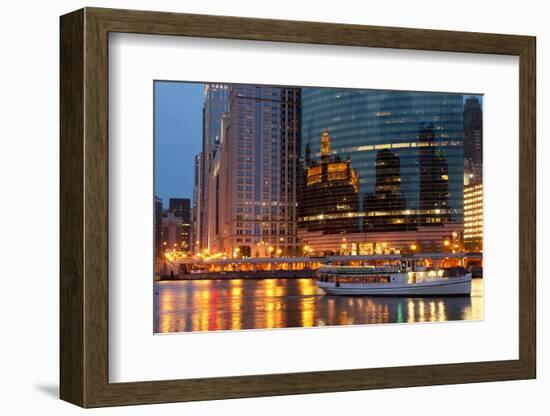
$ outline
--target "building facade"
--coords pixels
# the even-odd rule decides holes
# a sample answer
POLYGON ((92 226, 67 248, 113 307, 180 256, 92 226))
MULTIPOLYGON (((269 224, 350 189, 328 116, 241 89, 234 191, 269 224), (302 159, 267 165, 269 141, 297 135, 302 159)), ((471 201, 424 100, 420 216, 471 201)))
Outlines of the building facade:
POLYGON ((465 169, 471 177, 470 182, 482 183, 482 165, 483 145, 482 138, 483 134, 482 125, 482 106, 479 97, 468 97, 465 102, 464 107, 463 121, 464 125, 464 155, 465 169))
POLYGON ((360 225, 359 218, 355 215, 359 210, 359 192, 357 176, 355 170, 351 166, 349 158, 344 160, 337 156, 332 155, 330 149, 330 138, 328 133, 324 132, 321 138, 321 159, 312 159, 309 148, 306 148, 305 162, 305 173, 303 177, 301 203, 302 227, 309 232, 322 231, 327 234, 351 233, 360 231, 360 225))
POLYGON ((164 214, 162 218, 162 243, 165 251, 175 250, 177 251, 184 252, 188 251, 189 243, 189 239, 188 230, 180 217, 177 216, 172 212, 168 210, 164 214))
POLYGON ((298 156, 300 145, 300 90, 295 88, 249 85, 232 85, 230 91, 231 100, 229 110, 221 119, 221 143, 212 164, 208 180, 208 243, 210 251, 222 253, 226 256, 241 257, 260 257, 276 255, 295 255, 299 247, 296 235, 296 203, 298 156))
MULTIPOLYGON (((320 138, 325 131, 330 135, 332 157, 350 161, 350 167, 355 170, 358 182, 359 204, 354 212, 328 213, 325 217, 327 227, 321 231, 310 232, 309 223, 316 221, 306 214, 303 202, 299 208, 299 236, 303 242, 321 252, 337 251, 353 242, 357 254, 369 254, 384 246, 394 251, 441 250, 444 239, 463 235, 464 130, 463 126, 464 100, 462 95, 454 94, 326 88, 303 88, 302 93, 302 161, 307 170, 307 158, 320 158, 322 153, 320 138), (359 225, 356 233, 343 228, 337 239, 330 224, 344 217, 357 217, 359 225), (401 233, 399 238, 393 238, 391 233, 401 233)), ((307 199, 307 186, 303 185, 299 195, 302 202, 307 199)))
POLYGON ((397 218, 393 218, 393 212, 402 212, 407 209, 404 195, 401 189, 401 169, 400 158, 394 153, 387 149, 383 149, 376 152, 375 167, 376 180, 373 194, 365 194, 363 207, 365 215, 374 214, 369 216, 369 221, 364 221, 364 230, 370 232, 399 231, 405 231, 410 229, 414 229, 415 225, 413 221, 406 221, 407 215, 397 218))
POLYGON ((202 226, 204 222, 203 215, 203 204, 204 200, 202 192, 203 190, 203 154, 202 152, 194 156, 194 173, 193 196, 192 221, 191 232, 191 252, 199 252, 201 249, 201 244, 202 226))
POLYGON ((208 248, 208 230, 206 222, 208 217, 208 206, 206 199, 209 193, 208 188, 209 183, 208 178, 211 171, 213 162, 221 143, 221 117, 229 110, 230 100, 230 84, 208 83, 204 87, 203 128, 203 144, 202 159, 200 165, 200 191, 198 196, 200 199, 197 204, 201 207, 199 218, 198 230, 195 240, 199 242, 196 248, 197 251, 203 249, 208 248))
POLYGON ((177 239, 179 250, 186 252, 190 251, 191 243, 191 214, 190 199, 186 198, 169 198, 169 207, 167 213, 172 213, 175 219, 180 221, 179 235, 177 239))
POLYGON ((465 171, 464 180, 464 245, 467 250, 478 251, 482 251, 483 247, 483 173, 482 169, 483 153, 483 134, 482 111, 481 97, 476 97, 472 96, 465 99, 464 112, 464 167, 465 171))
POLYGON ((482 251, 483 247, 483 187, 482 183, 474 183, 465 185, 464 192, 464 246, 467 250, 476 251, 482 251))
POLYGON ((163 230, 162 226, 163 210, 163 203, 161 198, 155 195, 154 198, 154 219, 155 223, 154 228, 154 240, 155 258, 161 258, 163 255, 163 230))

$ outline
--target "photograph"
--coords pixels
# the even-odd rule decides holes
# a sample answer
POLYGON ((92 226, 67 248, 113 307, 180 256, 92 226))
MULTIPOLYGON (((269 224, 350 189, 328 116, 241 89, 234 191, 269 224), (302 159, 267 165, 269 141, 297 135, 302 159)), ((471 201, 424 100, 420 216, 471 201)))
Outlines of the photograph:
POLYGON ((153 84, 154 92, 154 214, 154 333, 175 333, 380 324, 483 320, 483 95, 474 93, 408 91, 156 80, 153 84))

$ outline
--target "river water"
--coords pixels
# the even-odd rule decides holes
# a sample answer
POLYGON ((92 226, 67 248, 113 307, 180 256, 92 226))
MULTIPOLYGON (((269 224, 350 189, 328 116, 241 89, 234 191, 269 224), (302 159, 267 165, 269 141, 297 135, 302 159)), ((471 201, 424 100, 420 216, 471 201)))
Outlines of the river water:
POLYGON ((166 281, 155 282, 155 333, 257 329, 392 323, 438 322, 460 320, 483 320, 483 279, 473 279, 471 297, 430 297, 424 298, 327 296, 317 288, 313 279, 283 279, 239 280, 226 280, 166 281))

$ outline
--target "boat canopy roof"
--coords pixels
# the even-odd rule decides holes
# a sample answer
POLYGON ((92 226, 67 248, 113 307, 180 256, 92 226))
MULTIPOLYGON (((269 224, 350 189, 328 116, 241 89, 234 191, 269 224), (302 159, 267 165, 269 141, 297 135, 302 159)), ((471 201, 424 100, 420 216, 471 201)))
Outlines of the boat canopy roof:
POLYGON ((332 273, 345 275, 350 274, 368 274, 391 273, 396 271, 391 268, 387 267, 376 267, 371 265, 367 266, 341 266, 323 265, 319 267, 319 272, 324 273, 332 273))

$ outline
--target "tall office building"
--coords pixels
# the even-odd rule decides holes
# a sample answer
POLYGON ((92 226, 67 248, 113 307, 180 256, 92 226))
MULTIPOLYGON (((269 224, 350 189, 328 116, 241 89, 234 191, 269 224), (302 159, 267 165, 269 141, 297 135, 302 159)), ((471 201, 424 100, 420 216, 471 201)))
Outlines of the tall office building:
POLYGON ((203 211, 203 197, 202 193, 203 187, 203 154, 202 152, 194 156, 194 175, 193 198, 192 220, 191 244, 191 251, 198 252, 201 250, 201 241, 203 218, 202 219, 203 211))
POLYGON ((482 106, 479 97, 468 97, 465 102, 464 107, 464 166, 465 170, 464 181, 464 246, 467 250, 480 251, 483 249, 483 190, 482 179, 483 139, 482 106))
POLYGON ((464 127, 464 155, 465 169, 469 177, 469 182, 482 183, 482 155, 483 151, 482 134, 482 106, 479 97, 470 97, 465 100, 463 117, 464 127))
POLYGON ((154 219, 155 223, 154 234, 154 240, 155 258, 161 258, 163 254, 163 238, 162 240, 163 232, 162 224, 163 212, 163 204, 162 199, 155 195, 154 198, 154 219))
POLYGON ((480 251, 483 249, 483 187, 482 183, 473 183, 471 184, 465 185, 464 192, 464 245, 467 250, 480 251))
POLYGON ((262 256, 295 254, 299 249, 296 234, 296 195, 298 156, 300 137, 300 90, 295 88, 249 85, 232 85, 231 90, 231 101, 229 111, 221 117, 221 143, 210 169, 208 188, 208 242, 211 250, 221 252, 228 256, 262 256))
POLYGON ((162 219, 162 237, 164 250, 188 251, 188 231, 185 227, 181 217, 176 216, 173 212, 169 211, 164 212, 162 219))
POLYGON ((209 169, 219 147, 221 142, 221 119, 223 114, 229 110, 230 98, 230 90, 231 86, 227 84, 219 84, 212 83, 205 84, 204 91, 203 126, 203 150, 207 168, 209 169))
POLYGON ((184 219, 189 220, 190 216, 190 200, 187 198, 169 198, 169 206, 168 210, 176 216, 184 219))
POLYGON ((201 170, 199 173, 201 177, 202 189, 200 196, 202 199, 199 204, 202 208, 201 221, 198 228, 200 233, 198 237, 200 249, 208 248, 208 244, 207 226, 206 221, 208 217, 208 205, 205 199, 209 193, 208 187, 209 183, 208 178, 211 172, 213 162, 221 142, 221 119, 223 114, 229 110, 230 98, 230 85, 226 84, 213 83, 209 83, 204 86, 203 128, 203 146, 201 170))
POLYGON ((169 207, 164 219, 170 218, 164 222, 172 227, 172 222, 177 225, 177 231, 172 231, 170 228, 170 243, 169 247, 172 247, 175 242, 179 250, 184 251, 190 251, 190 200, 186 198, 169 198, 169 207), (173 236, 172 233, 176 233, 173 236))
MULTIPOLYGON (((302 93, 302 152, 305 166, 308 152, 311 159, 322 154, 319 138, 326 130, 331 138, 331 154, 349 162, 357 175, 359 186, 359 206, 356 212, 344 214, 360 218, 360 232, 350 233, 343 229, 338 239, 330 230, 330 219, 338 219, 342 214, 327 214, 327 229, 321 232, 308 232, 308 222, 315 220, 303 215, 302 204, 299 209, 299 235, 307 245, 314 245, 320 251, 336 251, 342 241, 355 242, 353 253, 370 254, 378 245, 403 250, 413 246, 423 250, 440 248, 446 235, 463 234, 463 180, 464 172, 463 141, 464 137, 463 118, 464 107, 463 96, 458 94, 323 88, 303 88, 302 93), (407 232, 392 233, 400 229, 407 232)), ((305 195, 300 191, 301 199, 305 195)))

